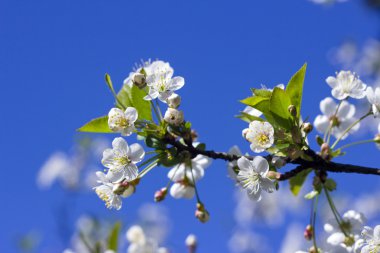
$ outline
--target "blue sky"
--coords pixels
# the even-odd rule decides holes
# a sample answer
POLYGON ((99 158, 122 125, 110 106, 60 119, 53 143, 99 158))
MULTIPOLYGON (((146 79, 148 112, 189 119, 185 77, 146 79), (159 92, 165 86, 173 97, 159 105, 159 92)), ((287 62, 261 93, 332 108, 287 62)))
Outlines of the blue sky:
MULTIPOLYGON (((14 243, 16 236, 26 231, 37 229, 45 235, 44 245, 62 247, 55 233, 53 210, 58 206, 64 194, 57 186, 51 191, 38 191, 35 180, 39 168, 50 154, 57 150, 68 150, 74 141, 75 129, 91 118, 106 114, 114 102, 103 81, 107 71, 118 88, 135 63, 148 58, 170 61, 177 75, 185 77, 186 85, 179 93, 182 97, 182 109, 209 148, 224 151, 237 143, 245 152, 250 149, 241 137, 241 130, 247 125, 233 117, 242 107, 238 100, 249 95, 249 88, 265 84, 269 86, 287 82, 290 77, 304 62, 308 62, 303 108, 303 114, 314 118, 319 112, 319 101, 330 93, 324 79, 338 70, 327 61, 327 53, 345 39, 354 39, 360 43, 371 37, 377 36, 379 31, 378 17, 357 0, 327 8, 315 5, 305 0, 229 1, 222 0, 194 1, 155 0, 139 1, 124 0, 104 1, 52 1, 0 0, 0 65, 1 87, 0 97, 2 122, 0 126, 2 169, 0 224, 0 252, 15 252, 14 243)), ((206 176, 199 185, 202 196, 213 217, 207 225, 199 224, 193 217, 195 202, 169 199, 165 203, 169 208, 174 227, 168 244, 181 245, 188 232, 196 232, 204 241, 199 252, 227 252, 226 242, 233 228, 233 183, 226 176, 226 168, 224 162, 216 161, 207 171, 206 176)), ((138 194, 127 200, 121 212, 108 212, 94 194, 83 195, 73 209, 72 217, 84 212, 119 217, 131 223, 140 204, 152 199, 153 192, 166 183, 166 170, 158 168, 139 186, 138 194)), ((355 194, 376 188, 379 179, 360 176, 339 176, 341 189, 355 194)), ((379 152, 372 145, 363 149, 354 149, 347 162, 376 165, 374 157, 379 152)), ((276 239, 282 238, 285 229, 272 230, 262 230, 276 239)))

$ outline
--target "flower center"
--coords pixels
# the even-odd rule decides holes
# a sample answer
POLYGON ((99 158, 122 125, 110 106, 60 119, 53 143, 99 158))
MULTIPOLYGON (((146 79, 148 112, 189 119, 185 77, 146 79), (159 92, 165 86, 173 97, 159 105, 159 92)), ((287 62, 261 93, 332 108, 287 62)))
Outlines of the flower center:
POLYGON ((355 240, 352 236, 348 236, 346 237, 345 238, 344 243, 346 246, 350 246, 354 245, 355 241, 355 240))
POLYGON ((268 134, 267 136, 265 133, 260 133, 262 134, 257 135, 255 139, 255 140, 258 144, 262 146, 267 144, 269 140, 268 134))
POLYGON ((125 118, 124 117, 120 117, 122 118, 119 118, 117 122, 115 123, 121 127, 125 128, 126 127, 130 125, 129 121, 125 118))
POLYGON ((95 191, 101 200, 105 202, 107 207, 110 207, 110 200, 109 196, 99 189, 96 189, 95 191))
POLYGON ((131 161, 128 156, 119 156, 121 157, 116 157, 115 156, 114 161, 122 165, 126 165, 131 163, 131 161))
POLYGON ((340 123, 339 118, 336 116, 334 115, 329 118, 329 119, 331 123, 331 126, 334 127, 339 127, 340 123))

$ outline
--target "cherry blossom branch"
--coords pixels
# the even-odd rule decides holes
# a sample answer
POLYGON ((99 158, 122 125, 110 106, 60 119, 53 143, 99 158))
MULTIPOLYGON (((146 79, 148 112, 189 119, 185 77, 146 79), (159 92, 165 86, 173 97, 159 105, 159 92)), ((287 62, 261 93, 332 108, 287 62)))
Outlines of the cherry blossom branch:
MULTIPOLYGON (((357 165, 338 163, 325 160, 313 151, 308 149, 305 154, 312 158, 312 161, 309 161, 302 158, 298 158, 294 160, 288 158, 286 159, 287 163, 295 164, 299 165, 296 168, 281 174, 278 180, 283 181, 287 180, 295 176, 299 173, 309 168, 317 170, 322 170, 337 173, 352 173, 361 174, 376 175, 380 176, 380 169, 368 167, 357 165)), ((231 162, 237 160, 242 156, 230 154, 223 152, 216 152, 212 150, 202 150, 192 146, 192 145, 187 146, 180 142, 172 138, 164 138, 163 141, 175 147, 180 151, 188 151, 194 157, 198 155, 203 155, 209 157, 213 159, 219 159, 231 162)), ((273 156, 269 155, 265 157, 268 161, 273 156)), ((251 156, 244 156, 252 161, 253 157, 251 156)))

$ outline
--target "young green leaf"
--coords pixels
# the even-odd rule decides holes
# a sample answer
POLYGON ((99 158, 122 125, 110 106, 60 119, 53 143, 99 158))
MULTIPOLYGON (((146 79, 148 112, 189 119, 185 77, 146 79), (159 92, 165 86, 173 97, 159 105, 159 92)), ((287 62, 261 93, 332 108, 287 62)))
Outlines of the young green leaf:
POLYGON ((308 199, 312 199, 321 193, 317 192, 319 191, 314 190, 310 192, 305 195, 304 198, 308 199))
POLYGON ((139 119, 144 120, 152 121, 152 117, 151 104, 149 101, 142 99, 145 97, 146 93, 144 90, 140 89, 136 86, 134 85, 131 90, 131 99, 133 107, 135 107, 138 112, 138 115, 139 119))
POLYGON ((118 243, 119 235, 121 227, 121 223, 120 222, 116 222, 114 226, 111 230, 108 239, 108 248, 106 249, 112 250, 115 252, 119 251, 118 250, 118 243))
POLYGON ((251 96, 253 97, 249 97, 240 101, 242 103, 249 106, 256 108, 255 106, 260 103, 266 100, 269 100, 269 98, 256 96, 251 96))
POLYGON ((96 118, 87 123, 77 130, 77 131, 82 132, 102 133, 111 133, 113 132, 109 129, 108 122, 108 116, 101 116, 103 117, 96 118))
POLYGON ((269 99, 272 93, 273 92, 267 89, 257 89, 253 88, 251 89, 254 95, 257 96, 267 98, 269 99))
POLYGON ((143 99, 145 97, 146 93, 143 89, 139 89, 138 87, 134 85, 131 88, 129 85, 125 84, 119 92, 117 96, 117 97, 125 107, 135 107, 138 112, 138 118, 141 120, 145 120, 152 121, 151 103, 150 102, 143 99))
POLYGON ((301 117, 300 116, 301 107, 302 99, 303 87, 307 64, 305 63, 292 77, 288 83, 286 87, 286 94, 288 95, 290 99, 292 104, 296 107, 297 111, 297 118, 301 117))
POLYGON ((288 110, 288 108, 291 104, 290 98, 289 97, 284 90, 280 89, 281 88, 276 87, 273 91, 272 95, 270 99, 270 111, 276 123, 283 128, 287 129, 285 130, 290 130, 292 126, 291 116, 288 110))
POLYGON ((291 192, 296 196, 298 195, 307 177, 312 170, 311 168, 308 169, 303 171, 299 173, 295 176, 290 179, 289 182, 291 192))

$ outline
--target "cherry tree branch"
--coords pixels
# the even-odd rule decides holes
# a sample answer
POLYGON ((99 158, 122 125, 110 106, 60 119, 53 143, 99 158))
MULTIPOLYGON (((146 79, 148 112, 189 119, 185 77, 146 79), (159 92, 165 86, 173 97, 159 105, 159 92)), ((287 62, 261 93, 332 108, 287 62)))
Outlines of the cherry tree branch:
MULTIPOLYGON (((311 168, 317 170, 322 170, 337 173, 352 173, 361 174, 376 175, 380 176, 380 169, 363 166, 326 161, 312 150, 308 150, 304 153, 311 158, 311 162, 302 158, 298 158, 294 160, 287 158, 285 159, 287 163, 299 165, 297 167, 291 170, 281 174, 279 181, 283 181, 288 180, 304 170, 311 168)), ((209 157, 213 159, 219 159, 231 162, 239 159, 242 156, 230 154, 223 152, 218 152, 211 150, 202 150, 195 147, 191 145, 186 145, 172 138, 163 138, 165 142, 175 147, 180 151, 187 151, 194 157, 198 155, 203 155, 209 157)), ((272 156, 270 155, 264 157, 268 160, 271 160, 272 156)), ((247 158, 252 160, 254 156, 244 156, 247 158)))

